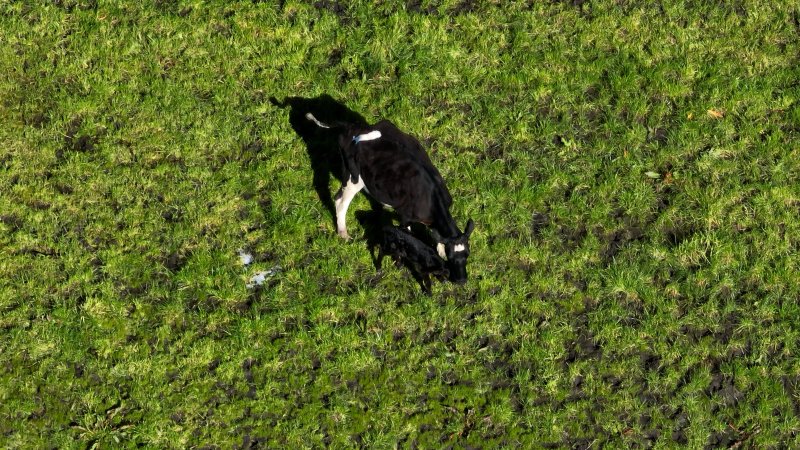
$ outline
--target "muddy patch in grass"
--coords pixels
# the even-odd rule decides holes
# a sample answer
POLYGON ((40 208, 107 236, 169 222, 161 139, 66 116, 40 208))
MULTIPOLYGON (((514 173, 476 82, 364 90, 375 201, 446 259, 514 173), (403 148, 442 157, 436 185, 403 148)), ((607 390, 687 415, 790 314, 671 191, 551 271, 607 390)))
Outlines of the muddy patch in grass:
POLYGON ((15 215, 11 214, 6 214, 4 215, 0 215, 0 223, 6 225, 12 233, 20 229, 24 226, 24 221, 15 215))
POLYGON ((430 15, 438 13, 438 9, 434 4, 430 3, 426 6, 423 6, 423 0, 410 0, 406 2, 406 10, 413 13, 421 14, 430 15))
POLYGON ((649 143, 654 143, 659 146, 663 146, 667 143, 668 137, 668 131, 664 128, 659 127, 652 129, 648 130, 647 141, 649 143))
POLYGON ((314 7, 318 10, 322 10, 327 11, 337 16, 340 21, 347 21, 350 17, 348 9, 343 2, 336 0, 319 0, 314 2, 314 7))
POLYGON ((782 385, 787 396, 791 401, 793 413, 798 417, 800 417, 800 375, 783 375, 781 378, 782 385))
POLYGON ((582 243, 587 234, 586 224, 580 223, 572 227, 565 225, 558 225, 557 232, 560 239, 562 251, 567 252, 577 249, 582 243))
POLYGON ((81 128, 83 124, 83 118, 77 117, 68 124, 64 134, 64 141, 62 147, 56 150, 56 158, 60 161, 64 159, 66 153, 70 152, 85 153, 91 153, 95 152, 97 143, 100 141, 99 136, 92 136, 87 134, 81 133, 81 128))
POLYGON ((679 222, 664 226, 662 229, 662 233, 667 244, 671 248, 677 247, 682 243, 690 239, 696 233, 699 231, 699 227, 691 222, 680 221, 679 222))
POLYGON ((639 227, 635 225, 631 225, 624 228, 613 231, 602 236, 602 240, 605 241, 605 245, 600 252, 599 256, 603 264, 607 266, 612 262, 617 254, 624 248, 631 243, 641 239, 645 236, 644 231, 639 227))
POLYGON ((545 212, 533 212, 531 219, 531 233, 534 238, 540 237, 544 229, 549 226, 550 222, 550 216, 545 212))
POLYGON ((463 0, 451 8, 449 12, 454 15, 467 14, 477 12, 479 8, 478 2, 475 0, 463 0))

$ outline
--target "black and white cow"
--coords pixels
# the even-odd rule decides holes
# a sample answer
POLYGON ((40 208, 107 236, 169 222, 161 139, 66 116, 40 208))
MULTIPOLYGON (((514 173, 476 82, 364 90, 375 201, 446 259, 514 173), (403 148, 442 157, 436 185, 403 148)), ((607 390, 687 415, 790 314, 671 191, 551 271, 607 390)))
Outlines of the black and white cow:
MULTIPOLYGON (((437 242, 437 250, 441 257, 446 259, 451 281, 461 284, 467 281, 466 263, 469 252, 469 237, 474 227, 473 220, 469 220, 463 233, 459 229, 449 211, 452 199, 442 177, 417 139, 401 131, 391 121, 383 120, 373 125, 365 126, 337 122, 333 126, 339 134, 339 143, 346 171, 343 185, 335 197, 337 232, 343 238, 348 238, 345 219, 347 210, 354 196, 363 189, 375 200, 395 210, 399 217, 401 227, 408 227, 413 223, 421 223, 430 227, 437 242)), ((318 120, 309 112, 305 117, 322 128, 333 128, 318 120)))

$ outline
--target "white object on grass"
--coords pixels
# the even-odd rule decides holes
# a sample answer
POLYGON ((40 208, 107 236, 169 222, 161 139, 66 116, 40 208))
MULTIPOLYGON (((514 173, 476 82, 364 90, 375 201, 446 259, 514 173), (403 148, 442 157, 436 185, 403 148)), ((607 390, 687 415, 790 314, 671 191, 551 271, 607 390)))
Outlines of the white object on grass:
POLYGON ((246 284, 247 288, 252 288, 263 285, 267 280, 279 272, 281 268, 279 265, 276 265, 269 269, 270 270, 256 272, 250 279, 248 283, 246 284))
POLYGON ((240 261, 242 265, 246 266, 252 263, 254 259, 252 254, 251 254, 247 252, 242 249, 239 249, 238 254, 240 261))

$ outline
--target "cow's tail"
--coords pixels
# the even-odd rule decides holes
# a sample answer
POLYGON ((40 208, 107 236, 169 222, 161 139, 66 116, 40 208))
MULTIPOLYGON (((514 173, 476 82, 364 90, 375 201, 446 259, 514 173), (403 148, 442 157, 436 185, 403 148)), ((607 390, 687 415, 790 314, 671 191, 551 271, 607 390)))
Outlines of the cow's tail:
POLYGON ((315 123, 319 127, 328 129, 333 128, 329 125, 319 121, 312 113, 309 112, 305 114, 306 119, 315 123))

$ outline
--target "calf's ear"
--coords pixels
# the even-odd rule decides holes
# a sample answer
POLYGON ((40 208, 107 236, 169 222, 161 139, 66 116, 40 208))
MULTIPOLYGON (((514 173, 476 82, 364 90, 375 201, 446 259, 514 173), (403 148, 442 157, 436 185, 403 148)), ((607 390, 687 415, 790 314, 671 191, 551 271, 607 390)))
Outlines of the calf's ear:
POLYGON ((467 223, 465 228, 464 235, 465 237, 469 237, 469 236, 472 232, 474 229, 474 221, 470 218, 467 223))

